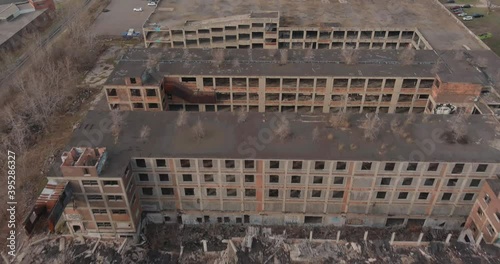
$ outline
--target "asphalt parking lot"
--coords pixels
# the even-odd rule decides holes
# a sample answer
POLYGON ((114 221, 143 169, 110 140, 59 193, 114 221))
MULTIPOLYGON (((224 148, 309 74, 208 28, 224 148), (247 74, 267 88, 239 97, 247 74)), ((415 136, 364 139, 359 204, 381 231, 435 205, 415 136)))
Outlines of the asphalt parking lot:
POLYGON ((144 22, 154 10, 155 6, 147 6, 148 1, 144 0, 112 0, 106 9, 110 11, 101 13, 96 20, 93 27, 93 33, 100 35, 120 35, 125 32, 130 28, 134 28, 138 32, 142 32, 142 26, 144 22), (133 11, 134 8, 138 8, 142 6, 143 12, 137 12, 133 11))

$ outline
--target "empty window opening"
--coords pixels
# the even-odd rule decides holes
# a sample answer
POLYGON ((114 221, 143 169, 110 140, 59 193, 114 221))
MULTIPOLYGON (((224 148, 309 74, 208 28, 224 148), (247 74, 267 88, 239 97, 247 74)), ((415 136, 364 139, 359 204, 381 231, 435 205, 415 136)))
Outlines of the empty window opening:
POLYGON ((336 170, 345 170, 346 168, 346 162, 337 162, 336 166, 336 170))
POLYGON ((301 176, 291 176, 291 183, 300 183, 301 181, 301 176))
POLYGON ((332 198, 343 198, 344 194, 344 191, 332 191, 332 198))
POLYGON ((245 175, 245 182, 250 183, 254 182, 254 175, 245 175))
POLYGON ((362 162, 361 166, 361 170, 371 170, 372 166, 372 162, 362 162))
POLYGON ((311 197, 316 198, 320 198, 321 196, 322 191, 320 190, 312 190, 311 195, 311 197))
POLYGON ((236 176, 234 175, 226 175, 226 182, 236 182, 236 176))
POLYGON ((316 161, 315 164, 315 170, 324 170, 325 166, 325 162, 323 161, 316 161))
POLYGON ((389 163, 386 163, 384 169, 386 171, 393 171, 395 167, 395 163, 391 163, 393 162, 389 163))
POLYGON ((472 187, 478 187, 480 184, 481 180, 479 179, 472 179, 469 186, 472 187))
POLYGON ((488 165, 486 164, 479 164, 476 170, 476 172, 485 172, 487 169, 488 165))
POLYGON ((463 200, 465 201, 469 201, 473 200, 474 194, 475 193, 466 193, 464 196, 463 200))
POLYGON ((139 178, 139 181, 149 181, 149 175, 145 173, 140 173, 138 174, 139 178))
POLYGON ((237 196, 237 190, 235 189, 227 189, 226 191, 226 195, 229 197, 233 197, 237 196))
POLYGON ((323 182, 323 176, 313 176, 313 183, 316 184, 322 184, 323 182))
POLYGON ((458 180, 459 179, 449 179, 447 183, 447 187, 448 186, 452 187, 457 186, 458 180))
POLYGON ((279 190, 277 189, 270 189, 268 195, 269 193, 269 197, 278 197, 279 195, 279 190))
POLYGON ((256 195, 256 189, 245 189, 245 196, 248 197, 255 197, 256 195))
POLYGON ((446 201, 447 201, 451 200, 452 194, 453 193, 443 193, 441 200, 446 201))
POLYGON ((377 192, 376 197, 378 199, 385 199, 386 197, 386 192, 377 192))
POLYGON ((184 190, 184 194, 187 196, 193 196, 194 194, 194 188, 185 188, 184 190))
POLYGON ((225 163, 225 167, 228 168, 235 168, 235 161, 233 160, 226 160, 225 163))
POLYGON ((426 200, 428 198, 429 194, 428 192, 421 192, 420 194, 419 192, 419 196, 418 199, 421 200, 426 200))
POLYGON ((279 183, 279 176, 277 175, 270 175, 269 178, 269 182, 272 183, 279 183))
POLYGON ((320 216, 305 216, 304 219, 304 223, 307 224, 321 224, 322 222, 322 217, 320 216))
POLYGON ((290 190, 290 198, 300 198, 301 192, 301 190, 290 190))
POLYGON ((381 185, 390 185, 391 181, 391 178, 382 178, 380 184, 381 185))
POLYGON ((429 163, 428 169, 426 170, 431 171, 437 171, 439 166, 439 163, 429 163))
POLYGON ((245 168, 248 169, 253 169, 255 167, 254 162, 253 160, 245 160, 245 168))
POLYGON ((408 171, 416 171, 418 164, 419 163, 408 163, 407 170, 408 171))
POLYGON ((216 196, 217 194, 217 190, 214 188, 207 188, 206 190, 207 196, 216 196))
POLYGON ((174 195, 174 189, 172 188, 161 188, 162 195, 174 195))
POLYGON ((186 182, 191 182, 192 180, 192 175, 190 174, 183 174, 182 177, 183 177, 183 181, 186 182))
POLYGON ((390 218, 388 219, 387 219, 386 223, 386 227, 395 226, 399 226, 404 224, 404 219, 402 218, 390 218))
POLYGON ((433 186, 435 181, 435 179, 431 178, 427 178, 426 180, 425 178, 424 185, 425 186, 433 186))
POLYGON ((213 174, 205 174, 204 177, 204 181, 207 182, 214 182, 214 178, 213 174))
POLYGON ((408 192, 400 192, 398 196, 398 199, 403 199, 403 200, 408 198, 408 192))
POLYGON ((292 168, 295 169, 302 169, 302 161, 293 161, 292 168))
POLYGON ((273 169, 278 169, 280 166, 280 162, 278 161, 270 161, 270 168, 273 169))
POLYGON ((407 186, 412 184, 413 180, 412 178, 404 178, 402 184, 403 186, 407 186))
POLYGON ((192 165, 190 165, 190 160, 186 159, 181 159, 180 162, 181 167, 184 168, 188 168, 192 165))

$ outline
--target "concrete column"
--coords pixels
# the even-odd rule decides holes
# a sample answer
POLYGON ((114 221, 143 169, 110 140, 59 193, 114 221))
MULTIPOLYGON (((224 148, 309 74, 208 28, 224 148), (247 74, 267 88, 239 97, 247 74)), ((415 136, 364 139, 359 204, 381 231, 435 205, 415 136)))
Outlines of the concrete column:
POLYGON ((340 239, 340 233, 341 231, 340 230, 338 231, 337 232, 336 242, 338 243, 340 239))
POLYGON ((448 244, 449 244, 450 240, 452 236, 451 232, 449 235, 448 233, 445 243, 448 244))
POLYGON ((207 252, 208 251, 207 246, 207 240, 201 240, 202 244, 203 244, 203 248, 204 252, 207 252))
POLYGON ((367 241, 368 233, 368 231, 365 231, 364 236, 364 238, 363 238, 365 242, 367 241))
POLYGON ((313 231, 310 231, 309 237, 309 241, 312 241, 313 235, 313 231))
POLYGON ((483 233, 481 232, 479 236, 476 240, 476 246, 479 246, 483 238, 483 233))
POLYGON ((395 237, 395 232, 393 232, 391 236, 390 245, 394 245, 393 244, 395 237))
POLYGON ((420 233, 418 240, 417 245, 420 245, 423 238, 424 233, 420 233))

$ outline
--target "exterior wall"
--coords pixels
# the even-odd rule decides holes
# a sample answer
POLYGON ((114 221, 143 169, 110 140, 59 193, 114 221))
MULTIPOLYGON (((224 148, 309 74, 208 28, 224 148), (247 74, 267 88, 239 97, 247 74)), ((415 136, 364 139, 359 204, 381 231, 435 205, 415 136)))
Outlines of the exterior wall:
POLYGON ((55 4, 53 0, 29 0, 30 3, 36 10, 45 9, 55 10, 55 4))
POLYGON ((218 160, 188 159, 190 167, 182 167, 188 160, 172 159, 165 162, 166 166, 159 168, 155 165, 156 159, 144 158, 145 167, 136 167, 133 159, 131 165, 143 210, 163 213, 172 219, 178 211, 183 223, 219 222, 264 224, 307 223, 315 224, 384 226, 419 223, 423 225, 436 228, 457 229, 463 225, 485 179, 492 178, 497 164, 488 164, 485 172, 477 172, 478 164, 463 164, 462 172, 454 171, 456 163, 440 163, 434 169, 434 164, 424 163, 411 164, 407 162, 372 162, 369 170, 364 170, 369 166, 361 162, 345 161, 345 169, 342 162, 334 161, 295 161, 297 163, 302 162, 302 169, 294 169, 294 160, 280 160, 277 169, 270 166, 277 163, 267 160, 255 160, 253 168, 245 168, 245 160, 218 160), (395 167, 388 172, 385 168, 387 163, 390 168, 395 167), (227 169, 226 162, 235 166, 227 169), (203 163, 213 165, 210 169, 203 163))
POLYGON ((434 105, 451 103, 457 107, 462 108, 468 113, 470 113, 473 111, 474 105, 475 100, 480 96, 482 85, 478 84, 462 83, 446 82, 442 82, 438 76, 434 85, 432 89, 432 97, 434 105))
POLYGON ((161 86, 139 86, 130 84, 130 86, 108 86, 104 87, 106 96, 110 109, 129 110, 138 111, 142 110, 149 111, 163 111, 165 107, 164 97, 165 99, 165 93, 161 86))
POLYGON ((221 19, 211 19, 192 25, 188 24, 183 28, 170 29, 159 26, 148 26, 143 28, 145 47, 161 45, 174 48, 257 48, 274 49, 293 48, 301 49, 305 48, 318 49, 401 49, 409 45, 416 49, 432 49, 429 43, 425 40, 420 32, 414 28, 397 28, 369 29, 330 27, 279 27, 279 18, 268 18, 264 19, 255 18, 251 19, 242 19, 232 20, 222 22, 221 19))
MULTIPOLYGON (((164 102, 163 110, 214 111, 235 111, 241 108, 247 111, 269 112, 332 113, 341 111, 362 112, 407 113, 423 113, 431 95, 433 78, 393 78, 374 77, 356 78, 339 76, 333 77, 299 78, 292 76, 288 77, 236 76, 193 76, 168 76, 169 82, 175 82, 189 91, 198 91, 215 94, 215 104, 209 104, 187 101, 168 92, 163 96, 163 89, 158 93, 159 97, 153 99, 157 102, 164 102)), ((134 103, 144 103, 146 99, 142 96, 131 97, 131 89, 141 89, 154 87, 118 86, 105 86, 108 102, 111 108, 116 107, 123 110, 136 110, 134 103), (110 96, 110 89, 116 89, 116 96, 110 96)), ((140 95, 144 95, 142 89, 140 95)), ((149 110, 146 106, 145 110, 149 110)))
POLYGON ((500 245, 500 198, 493 191, 487 182, 486 182, 481 189, 467 220, 466 227, 471 229, 476 240, 477 240, 482 233, 483 239, 486 243, 500 245))

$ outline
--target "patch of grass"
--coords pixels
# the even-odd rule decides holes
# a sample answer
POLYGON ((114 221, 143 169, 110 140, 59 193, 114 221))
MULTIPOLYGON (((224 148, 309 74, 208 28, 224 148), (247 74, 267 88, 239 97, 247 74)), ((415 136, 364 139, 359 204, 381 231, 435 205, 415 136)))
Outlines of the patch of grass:
POLYGON ((500 55, 500 10, 493 10, 487 15, 487 8, 471 8, 466 12, 469 14, 477 13, 486 15, 481 18, 475 18, 471 21, 464 21, 464 24, 473 32, 477 35, 488 32, 492 33, 492 37, 484 40, 484 43, 488 45, 497 55, 500 55))

